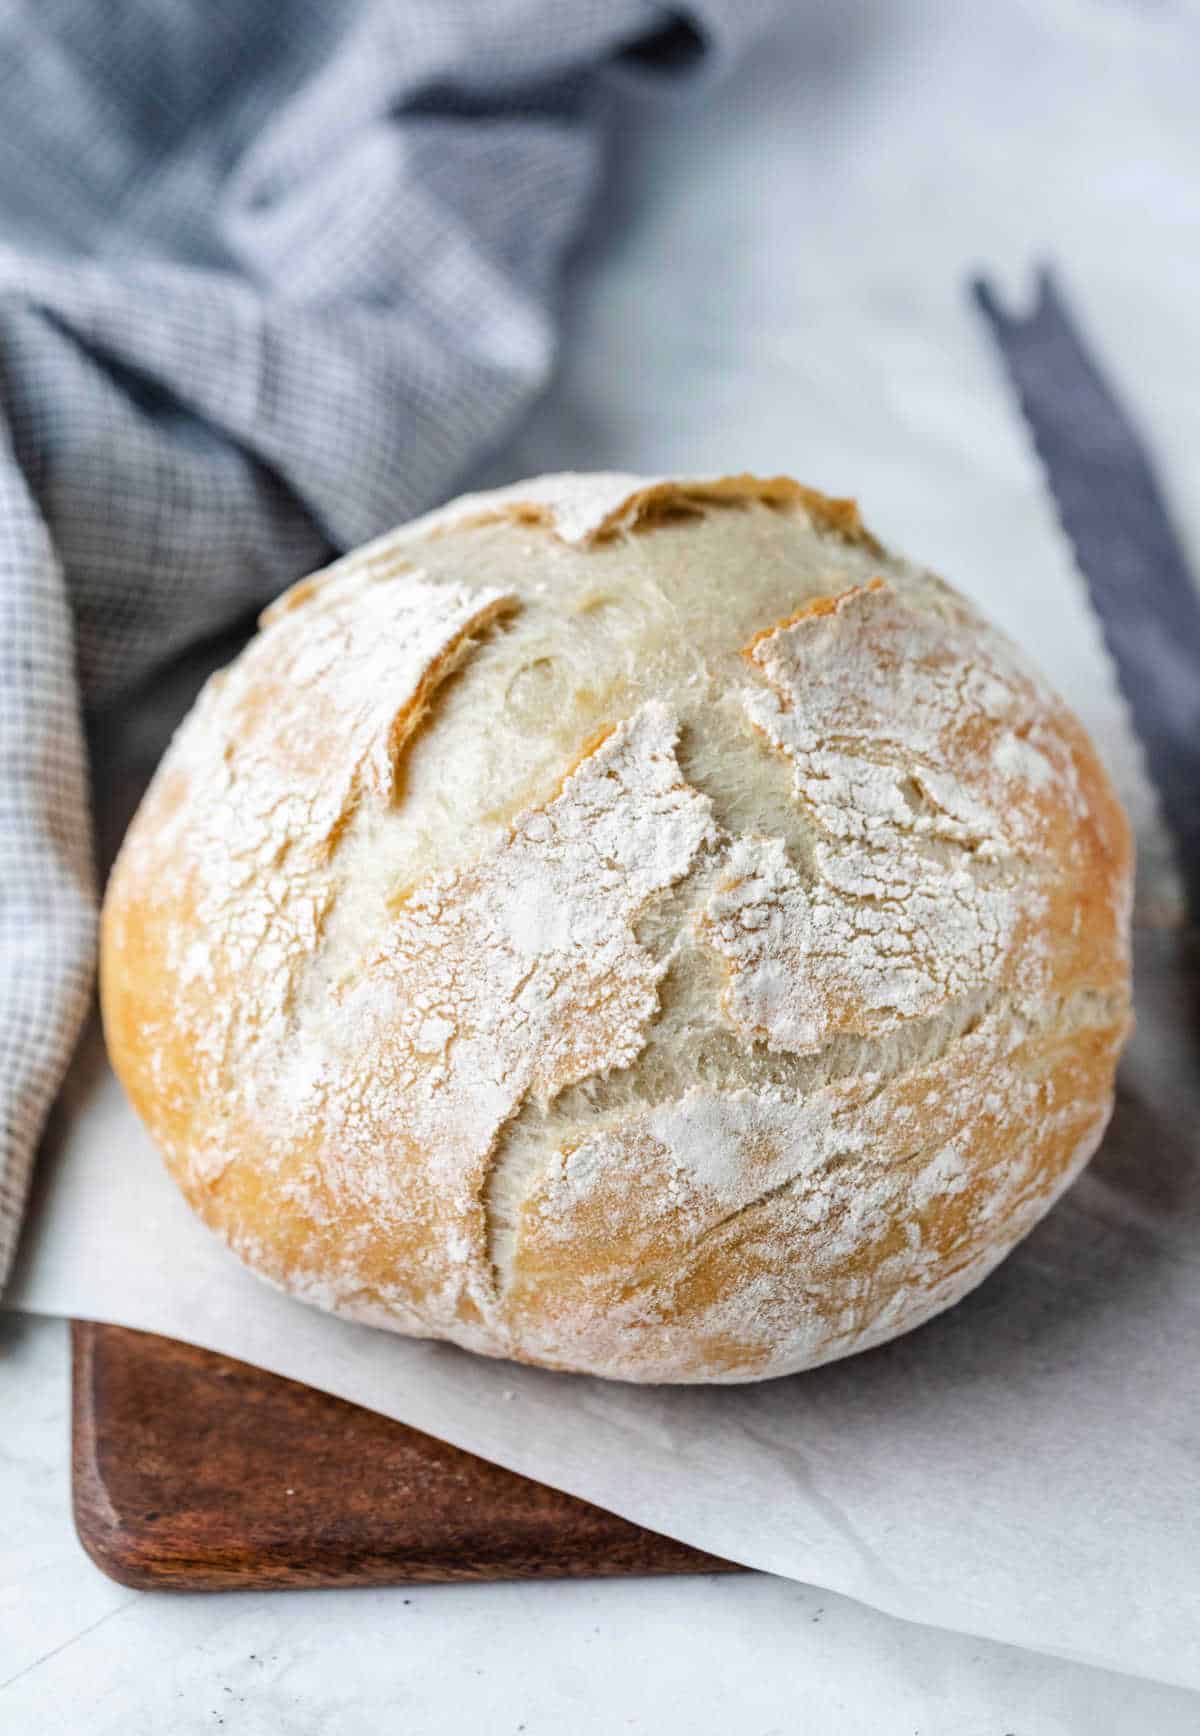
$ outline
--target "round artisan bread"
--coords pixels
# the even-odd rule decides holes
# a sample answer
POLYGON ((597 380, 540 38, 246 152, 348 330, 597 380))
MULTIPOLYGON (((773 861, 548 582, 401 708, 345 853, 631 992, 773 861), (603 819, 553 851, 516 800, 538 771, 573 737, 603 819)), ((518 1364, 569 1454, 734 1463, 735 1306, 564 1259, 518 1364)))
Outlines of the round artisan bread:
POLYGON ((736 1381, 784 1374, 882 1342, 957 1301, 1042 1217, 1097 1145, 1111 1108, 1114 1064, 1128 1028, 1130 845, 1125 819, 1084 732, 1020 654, 942 581, 882 550, 853 509, 783 479, 667 482, 606 475, 552 477, 458 502, 342 560, 282 596, 241 658, 212 680, 168 752, 127 839, 107 893, 102 995, 112 1062, 189 1202, 245 1262, 302 1298, 355 1319, 560 1369, 642 1381, 736 1381))

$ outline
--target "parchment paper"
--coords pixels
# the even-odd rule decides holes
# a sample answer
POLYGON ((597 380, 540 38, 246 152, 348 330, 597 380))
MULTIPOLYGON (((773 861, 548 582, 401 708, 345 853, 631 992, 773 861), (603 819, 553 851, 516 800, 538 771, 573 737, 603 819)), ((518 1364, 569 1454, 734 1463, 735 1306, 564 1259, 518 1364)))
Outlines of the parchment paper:
POLYGON ((94 1040, 78 1066, 36 1201, 35 1231, 11 1301, 32 1311, 92 1316, 173 1334, 322 1387, 719 1554, 861 1598, 893 1613, 1200 1687, 1200 1398, 1195 1377, 1200 1328, 1200 1077, 1192 1040, 1200 973, 1183 968, 1174 939, 1144 934, 1137 986, 1141 1025, 1125 1066, 1119 1108, 1100 1157, 1028 1242, 965 1304, 896 1344, 806 1375, 736 1389, 642 1388, 534 1371, 336 1321, 277 1294, 242 1269, 191 1216, 133 1118, 94 1040))
MULTIPOLYGON (((963 290, 980 264, 1018 285, 1036 259, 1051 254, 1142 413, 1172 483, 1200 445, 1200 370, 1193 353, 1200 233, 1191 217, 1197 157, 1192 11, 1064 3, 1038 10, 874 6, 798 9, 793 38, 750 66, 697 123, 646 126, 628 109, 629 162, 615 174, 605 249, 587 261, 561 377, 540 416, 483 481, 565 466, 790 470, 821 487, 858 491, 870 524, 963 585, 1034 653, 1095 734, 1135 814, 1143 855, 1143 910, 1170 906, 1171 876, 1155 808, 1098 633, 989 346, 963 290)), ((1138 934, 1138 1032, 1124 1065, 1115 1124, 1090 1170, 1027 1243, 967 1303, 898 1344, 789 1381, 721 1390, 641 1389, 529 1371, 335 1322, 270 1291, 224 1253, 178 1199, 90 1041, 57 1117, 10 1305, 107 1319, 187 1338, 336 1392, 720 1554, 856 1596, 897 1614, 1200 1687, 1200 978, 1194 946, 1180 929, 1143 928, 1138 934)), ((1181 490, 1176 505, 1196 547, 1196 500, 1181 490)))

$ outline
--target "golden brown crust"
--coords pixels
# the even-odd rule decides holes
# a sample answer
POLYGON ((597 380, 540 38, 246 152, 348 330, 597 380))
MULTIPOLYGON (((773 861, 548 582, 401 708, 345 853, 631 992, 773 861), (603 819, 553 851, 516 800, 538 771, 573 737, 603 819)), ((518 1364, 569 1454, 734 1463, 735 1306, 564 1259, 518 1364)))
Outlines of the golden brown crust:
POLYGON ((1045 1211, 1100 1138, 1128 1016, 1129 834, 1122 811, 1082 729, 1010 646, 939 581, 892 560, 861 526, 856 509, 781 478, 684 482, 555 477, 454 504, 302 582, 266 611, 259 639, 205 694, 162 765, 113 872, 102 922, 102 999, 112 1061, 192 1205, 251 1266, 311 1301, 377 1323, 539 1363, 640 1380, 740 1380, 805 1367, 904 1331, 964 1294, 1045 1211))
POLYGON ((386 806, 393 798, 400 757, 432 693, 477 634, 514 603, 495 592, 437 592, 417 586, 374 593, 371 607, 326 611, 315 634, 312 619, 285 614, 252 644, 233 668, 214 678, 158 771, 114 869, 102 919, 102 1003, 109 1045, 135 1107, 171 1159, 189 1170, 218 1171, 232 1156, 221 1110, 238 1048, 252 1046, 265 1026, 286 1022, 295 981, 318 945, 336 888, 329 868, 349 820, 365 799, 386 806))
POLYGON ((742 1154, 745 1200, 733 1205, 687 1175, 681 1140, 705 1119, 676 1116, 673 1142, 662 1129, 615 1132, 593 1174, 575 1175, 592 1152, 565 1154, 562 1168, 549 1171, 527 1203, 517 1275, 508 1303, 531 1359, 601 1372, 617 1352, 626 1375, 645 1380, 744 1378, 813 1366, 903 1331, 918 1291, 924 1319, 983 1276, 1044 1213, 1107 1121, 1112 1071, 1127 1025, 1119 1000, 1103 1022, 1066 1042, 1046 1032, 1019 1033, 995 1014, 953 1043, 944 1056, 884 1084, 855 1080, 825 1087, 802 1104, 756 1105, 742 1154), (649 1188, 668 1204, 652 1223, 637 1203, 649 1188), (952 1143, 956 1162, 938 1167, 938 1152, 952 1143), (757 1293, 753 1314, 743 1304, 750 1289, 757 1293))

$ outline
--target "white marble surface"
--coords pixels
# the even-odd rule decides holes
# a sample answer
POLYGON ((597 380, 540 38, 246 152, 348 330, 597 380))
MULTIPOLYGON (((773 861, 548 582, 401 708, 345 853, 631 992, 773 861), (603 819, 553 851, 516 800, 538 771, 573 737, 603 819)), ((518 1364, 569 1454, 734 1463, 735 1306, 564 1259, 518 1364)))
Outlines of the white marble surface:
POLYGON ((491 1736, 607 1736, 613 1732, 720 1736, 894 1736, 1192 1736, 1200 1726, 1200 1695, 897 1621, 830 1594, 767 1576, 211 1595, 144 1594, 113 1585, 93 1567, 74 1538, 69 1511, 68 1348, 64 1324, 8 1314, 0 1326, 0 1732, 57 1736, 370 1736, 381 1730, 436 1736, 479 1730, 491 1736))

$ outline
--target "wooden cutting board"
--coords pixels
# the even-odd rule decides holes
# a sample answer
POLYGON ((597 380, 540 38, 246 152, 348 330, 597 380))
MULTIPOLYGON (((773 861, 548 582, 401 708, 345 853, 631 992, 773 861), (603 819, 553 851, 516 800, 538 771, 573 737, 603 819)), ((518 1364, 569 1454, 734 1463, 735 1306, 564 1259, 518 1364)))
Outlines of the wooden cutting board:
POLYGON ((734 1565, 677 1543, 362 1408, 231 1359, 157 1336, 94 1323, 74 1322, 73 1331, 73 1498, 77 1533, 90 1556, 109 1576, 131 1587, 195 1589, 396 1584, 408 1582, 729 1571, 734 1565))

